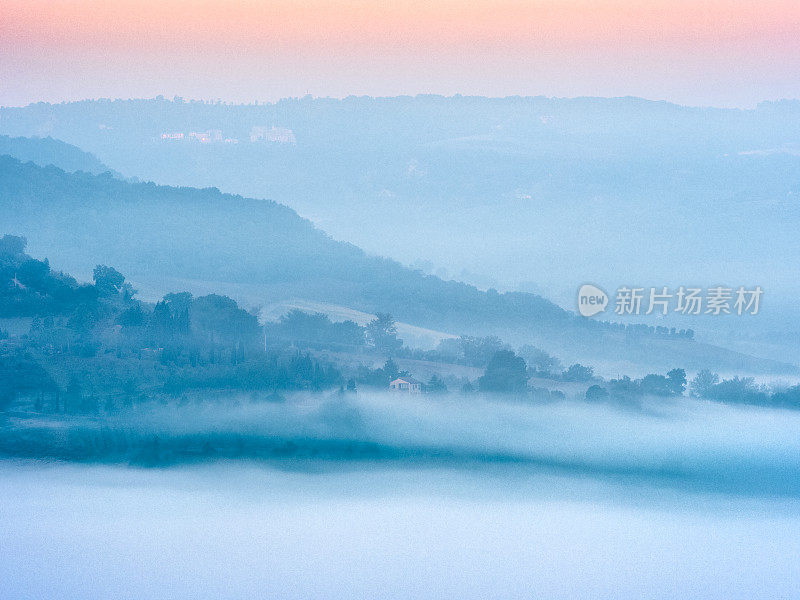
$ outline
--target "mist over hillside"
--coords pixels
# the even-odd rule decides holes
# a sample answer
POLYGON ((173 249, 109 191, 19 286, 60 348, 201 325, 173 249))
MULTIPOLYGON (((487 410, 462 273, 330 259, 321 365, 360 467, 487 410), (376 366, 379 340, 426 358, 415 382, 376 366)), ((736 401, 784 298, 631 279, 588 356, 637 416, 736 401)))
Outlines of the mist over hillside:
POLYGON ((67 173, 52 166, 44 168, 8 157, 0 157, 0 205, 3 231, 27 236, 32 255, 50 258, 54 265, 86 279, 96 263, 114 265, 136 284, 141 282, 160 295, 173 291, 232 293, 245 286, 251 307, 299 298, 327 303, 369 313, 388 312, 408 324, 453 334, 496 335, 513 344, 535 343, 570 361, 582 360, 595 364, 617 365, 637 372, 645 368, 670 369, 679 364, 693 370, 712 368, 725 372, 792 373, 797 369, 786 362, 762 359, 697 342, 665 329, 654 333, 654 328, 634 330, 577 316, 532 293, 481 291, 472 286, 427 275, 387 259, 369 255, 353 245, 335 241, 285 205, 224 194, 215 189, 178 188, 122 181, 108 174, 67 173))
POLYGON ((49 137, 45 138, 12 137, 0 135, 0 155, 8 155, 16 158, 23 162, 32 162, 40 166, 47 166, 52 165, 68 172, 82 171, 93 174, 99 174, 112 171, 94 156, 73 145, 49 137))
POLYGON ((440 275, 490 287, 539 291, 566 305, 579 285, 590 280, 612 289, 621 285, 684 285, 690 283, 768 284, 774 306, 790 307, 799 279, 796 265, 771 261, 776 250, 787 256, 800 252, 795 232, 800 219, 795 199, 800 189, 800 102, 763 103, 753 110, 695 108, 633 98, 502 98, 419 96, 388 98, 352 97, 341 100, 308 97, 269 104, 235 105, 166 99, 39 104, 0 110, 0 131, 14 135, 52 135, 89 151, 123 174, 172 185, 210 186, 256 198, 269 198, 290 206, 335 237, 440 275), (740 240, 767 239, 770 243, 741 245, 740 240))
POLYGON ((219 282, 261 284, 271 300, 297 296, 342 304, 373 312, 383 306, 410 321, 469 327, 494 320, 536 321, 553 326, 577 321, 574 315, 537 296, 529 294, 504 295, 488 294, 467 285, 426 276, 387 259, 367 255, 356 246, 335 241, 287 207, 275 203, 222 194, 217 189, 178 188, 120 181, 107 174, 96 176, 22 163, 8 156, 0 158, 0 186, 4 229, 27 235, 34 253, 53 256, 54 262, 78 274, 87 273, 98 260, 113 263, 130 275, 150 281, 180 278, 219 282), (508 307, 492 317, 494 307, 508 307))

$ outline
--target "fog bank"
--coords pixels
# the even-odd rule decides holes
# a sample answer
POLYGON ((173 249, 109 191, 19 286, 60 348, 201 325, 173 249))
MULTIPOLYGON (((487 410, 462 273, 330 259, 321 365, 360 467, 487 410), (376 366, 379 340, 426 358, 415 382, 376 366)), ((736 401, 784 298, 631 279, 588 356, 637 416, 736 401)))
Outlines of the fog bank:
POLYGON ((357 395, 295 395, 282 402, 265 402, 248 395, 217 397, 183 405, 142 405, 121 414, 67 419, 20 415, 7 417, 0 449, 6 456, 62 459, 163 467, 216 461, 256 459, 296 470, 358 469, 378 465, 407 468, 489 469, 506 465, 523 474, 539 473, 566 474, 598 479, 622 479, 635 483, 744 495, 800 497, 800 411, 727 405, 685 398, 646 398, 639 404, 595 403, 577 401, 541 402, 478 395, 441 397, 364 393, 357 395))
POLYGON ((726 496, 650 490, 633 484, 597 484, 577 476, 518 476, 508 467, 487 472, 395 468, 314 473, 276 470, 263 463, 227 463, 163 469, 33 463, 0 460, 0 523, 0 574, 4 598, 125 599, 375 598, 380 599, 433 598, 591 598, 620 600, 644 598, 770 599, 794 597, 800 581, 796 558, 800 552, 800 514, 796 500, 736 499, 726 496))

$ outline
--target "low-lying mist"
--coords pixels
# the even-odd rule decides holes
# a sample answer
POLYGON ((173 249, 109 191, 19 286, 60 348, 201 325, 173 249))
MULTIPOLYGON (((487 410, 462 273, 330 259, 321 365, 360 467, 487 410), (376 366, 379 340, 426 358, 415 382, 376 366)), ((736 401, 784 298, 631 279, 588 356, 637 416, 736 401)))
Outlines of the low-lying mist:
POLYGON ((241 459, 277 461, 288 468, 307 469, 365 468, 381 464, 414 467, 476 468, 503 465, 519 469, 638 480, 645 483, 742 494, 800 496, 800 413, 794 411, 732 406, 683 398, 675 399, 653 398, 629 405, 575 401, 537 403, 509 398, 482 395, 433 397, 370 392, 351 395, 298 394, 280 402, 264 402, 247 395, 219 397, 180 405, 142 405, 111 416, 52 420, 45 417, 8 417, 0 450, 6 455, 88 461, 123 462, 152 467, 174 466, 190 462, 241 459))

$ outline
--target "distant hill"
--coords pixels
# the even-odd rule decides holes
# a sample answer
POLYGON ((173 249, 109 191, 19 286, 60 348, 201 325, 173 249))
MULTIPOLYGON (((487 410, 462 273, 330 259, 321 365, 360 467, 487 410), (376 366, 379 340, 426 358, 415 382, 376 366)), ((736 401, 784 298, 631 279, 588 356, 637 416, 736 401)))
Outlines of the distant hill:
POLYGON ((43 167, 0 156, 0 231, 28 237, 30 255, 50 258, 55 267, 77 274, 88 274, 96 264, 114 265, 135 284, 138 280, 161 292, 191 290, 182 284, 171 289, 163 289, 176 278, 200 281, 225 294, 230 286, 249 286, 267 304, 298 298, 342 306, 367 313, 388 312, 404 323, 454 334, 497 334, 513 344, 535 342, 567 359, 626 361, 631 364, 692 368, 711 367, 719 370, 788 372, 794 368, 674 337, 627 333, 617 327, 581 318, 534 294, 485 292, 466 284, 442 280, 405 267, 394 261, 369 255, 351 244, 335 241, 287 207, 273 202, 224 194, 215 189, 180 188, 122 181, 107 174, 69 173, 54 167, 43 167))
POLYGON ((32 253, 50 256, 72 272, 86 273, 98 262, 115 265, 132 278, 176 277, 219 282, 261 284, 276 299, 297 297, 343 305, 367 312, 392 311, 397 318, 425 326, 445 325, 449 329, 513 322, 555 326, 576 322, 575 316, 542 298, 531 294, 502 294, 482 292, 466 284, 445 281, 408 269, 393 261, 368 255, 351 244, 335 241, 292 210, 275 202, 250 199, 221 193, 216 189, 179 188, 121 181, 106 174, 68 173, 54 167, 43 167, 0 156, 0 205, 3 215, 2 227, 8 232, 27 236, 32 253))
POLYGON ((12 137, 0 135, 0 155, 8 155, 25 162, 29 161, 41 166, 53 165, 67 172, 82 171, 93 174, 101 174, 112 170, 93 155, 65 142, 48 137, 41 138, 12 137))
POLYGON ((611 290, 623 285, 687 285, 686 278, 711 287, 723 277, 732 285, 759 283, 770 289, 765 313, 775 307, 778 293, 790 304, 800 291, 800 268, 790 260, 776 266, 774 255, 795 256, 800 252, 798 197, 800 186, 800 101, 766 102, 750 110, 691 107, 637 98, 478 97, 421 95, 396 97, 300 98, 246 105, 163 99, 86 101, 0 109, 0 132, 12 135, 51 135, 86 149, 123 174, 170 185, 209 186, 250 197, 269 198, 291 207, 336 238, 350 241, 368 252, 427 267, 428 272, 489 288, 530 290, 523 282, 535 282, 548 297, 570 302, 575 288, 589 280, 611 290), (741 239, 770 241, 743 245, 741 239))

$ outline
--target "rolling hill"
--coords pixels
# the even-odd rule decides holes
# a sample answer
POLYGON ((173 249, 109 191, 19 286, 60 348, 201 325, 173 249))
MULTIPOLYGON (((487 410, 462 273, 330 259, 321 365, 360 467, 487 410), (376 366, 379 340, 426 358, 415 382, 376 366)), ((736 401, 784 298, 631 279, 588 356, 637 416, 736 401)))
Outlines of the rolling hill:
POLYGON ((55 167, 42 167, 6 156, 0 158, 0 231, 27 236, 31 255, 49 258, 54 266, 87 278, 96 263, 113 265, 133 281, 160 292, 191 290, 190 282, 225 293, 238 286, 265 304, 299 299, 336 305, 367 313, 390 312, 399 320, 419 327, 455 334, 497 334, 513 344, 534 343, 556 352, 566 360, 605 361, 658 368, 680 365, 690 369, 710 367, 723 371, 754 372, 793 372, 793 367, 702 344, 677 336, 634 333, 616 326, 582 318, 535 294, 482 291, 472 286, 427 275, 384 258, 369 255, 355 246, 334 240, 287 207, 274 202, 224 194, 216 189, 181 188, 123 181, 108 174, 68 173, 55 167))
POLYGON ((113 171, 95 156, 75 146, 50 137, 42 138, 12 137, 0 135, 0 155, 8 155, 16 158, 24 162, 32 162, 40 166, 47 166, 52 165, 68 172, 82 171, 93 174, 99 174, 113 171))
MULTIPOLYGON (((775 264, 775 250, 789 257, 800 252, 797 196, 800 190, 800 101, 766 102, 747 110, 684 106, 638 98, 450 97, 424 95, 412 97, 293 98, 265 104, 236 105, 175 99, 97 100, 0 108, 0 132, 12 135, 51 135, 91 152, 123 174, 162 184, 199 187, 214 186, 226 192, 273 200, 289 206, 338 239, 348 240, 369 252, 419 266, 427 272, 500 289, 532 291, 569 303, 576 288, 588 280, 612 290, 621 285, 687 285, 686 273, 699 284, 716 285, 723 276, 733 285, 759 283, 769 288, 771 311, 780 300, 791 306, 800 291, 798 269, 791 261, 775 264), (769 244, 740 245, 742 239, 769 239, 769 244)), ((781 314, 772 320, 780 325, 790 319, 781 314)))

